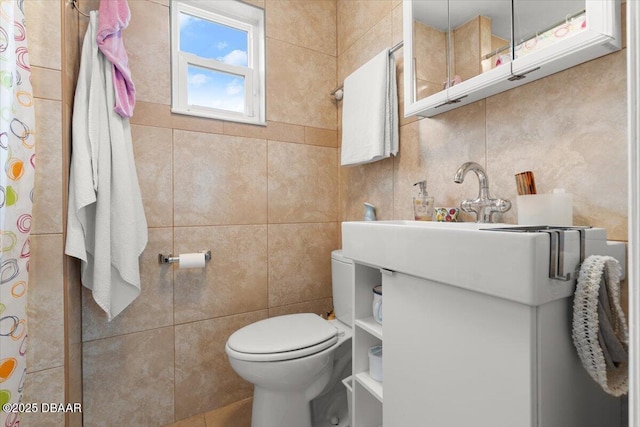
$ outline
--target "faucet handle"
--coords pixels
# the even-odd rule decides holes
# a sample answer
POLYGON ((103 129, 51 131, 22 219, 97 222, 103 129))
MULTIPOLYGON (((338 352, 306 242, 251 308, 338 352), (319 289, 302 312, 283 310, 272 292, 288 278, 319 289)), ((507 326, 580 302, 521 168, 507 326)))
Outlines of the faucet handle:
POLYGON ((480 222, 493 222, 492 218, 494 213, 503 213, 508 211, 511 207, 511 203, 509 200, 498 198, 490 199, 488 206, 485 212, 483 212, 483 218, 480 222))
POLYGON ((492 217, 494 213, 503 213, 508 211, 511 207, 511 203, 509 200, 497 198, 495 199, 483 199, 480 198, 476 199, 467 199, 461 202, 460 207, 464 212, 476 214, 476 221, 480 223, 488 223, 492 222, 492 217))
POLYGON ((466 199, 461 202, 460 205, 461 210, 468 213, 474 213, 478 214, 478 201, 476 200, 470 199, 466 199))
POLYGON ((512 206, 511 201, 509 200, 497 198, 498 199, 494 199, 495 207, 496 211, 502 213, 509 211, 512 206))

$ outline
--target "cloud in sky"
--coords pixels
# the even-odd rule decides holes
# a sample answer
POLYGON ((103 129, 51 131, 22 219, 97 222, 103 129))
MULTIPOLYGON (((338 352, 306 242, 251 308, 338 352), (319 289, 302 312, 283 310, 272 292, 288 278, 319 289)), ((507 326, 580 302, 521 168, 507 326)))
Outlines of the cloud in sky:
POLYGON ((220 50, 224 50, 228 45, 229 44, 225 41, 221 41, 217 43, 217 49, 220 50))
POLYGON ((205 91, 192 93, 189 94, 189 104, 210 108, 212 108, 242 113, 244 111, 244 98, 240 95, 232 97, 217 97, 213 94, 205 91))
POLYGON ((226 86, 226 94, 229 96, 234 96, 242 93, 244 88, 243 80, 236 78, 229 82, 226 86))
POLYGON ((248 60, 247 52, 240 50, 236 49, 224 56, 216 58, 217 60, 227 64, 239 66, 247 66, 248 60))
POLYGON ((231 74, 195 67, 190 67, 189 71, 188 92, 188 104, 229 111, 244 112, 245 83, 242 77, 231 74))
POLYGON ((189 81, 189 83, 195 87, 198 87, 208 83, 210 79, 207 75, 200 73, 196 74, 194 74, 190 76, 189 81))

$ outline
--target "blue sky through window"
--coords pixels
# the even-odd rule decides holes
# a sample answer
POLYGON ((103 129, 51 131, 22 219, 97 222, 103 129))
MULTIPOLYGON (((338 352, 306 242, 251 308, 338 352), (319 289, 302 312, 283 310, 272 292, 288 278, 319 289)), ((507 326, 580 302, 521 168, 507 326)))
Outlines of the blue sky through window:
POLYGON ((247 43, 248 33, 244 31, 183 13, 180 13, 180 50, 184 52, 189 52, 204 58, 213 59, 232 65, 242 66, 246 67, 248 63, 247 51, 248 49, 247 43))
MULTIPOLYGON (((231 65, 247 67, 248 32, 183 13, 180 13, 180 50, 208 59, 214 59, 231 65)), ((245 86, 244 77, 205 68, 188 65, 188 104, 243 113, 245 108, 245 86)))
POLYGON ((233 75, 190 65, 188 69, 188 104, 237 112, 244 113, 244 101, 245 93, 244 80, 243 76, 233 75))

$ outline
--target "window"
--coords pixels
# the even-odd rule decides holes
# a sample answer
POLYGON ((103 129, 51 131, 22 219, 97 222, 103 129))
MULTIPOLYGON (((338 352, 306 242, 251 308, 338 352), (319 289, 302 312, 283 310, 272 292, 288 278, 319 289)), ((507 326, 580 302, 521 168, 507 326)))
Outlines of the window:
POLYGON ((172 112, 182 114, 255 124, 265 125, 265 53, 264 10, 234 0, 171 0, 172 56, 172 112))

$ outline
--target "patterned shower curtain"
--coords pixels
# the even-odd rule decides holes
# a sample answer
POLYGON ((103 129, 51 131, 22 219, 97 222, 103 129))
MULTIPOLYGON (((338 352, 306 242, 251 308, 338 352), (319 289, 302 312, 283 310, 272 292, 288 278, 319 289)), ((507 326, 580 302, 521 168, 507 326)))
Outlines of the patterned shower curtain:
MULTIPOLYGON (((16 404, 21 401, 26 371, 26 354, 27 326, 26 313, 29 259, 29 234, 31 229, 33 189, 35 170, 35 120, 24 11, 24 0, 0 0, 0 166, 0 265, 0 404, 16 404)), ((0 412, 0 427, 19 426, 18 413, 6 411, 13 408, 4 407, 0 412)))

